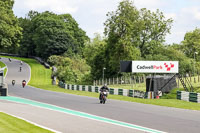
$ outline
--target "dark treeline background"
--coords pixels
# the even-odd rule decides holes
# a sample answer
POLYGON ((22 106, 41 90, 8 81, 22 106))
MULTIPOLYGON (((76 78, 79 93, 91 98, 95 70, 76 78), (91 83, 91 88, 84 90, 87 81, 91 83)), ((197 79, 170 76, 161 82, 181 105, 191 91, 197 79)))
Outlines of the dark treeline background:
POLYGON ((165 36, 170 33, 170 30, 173 23, 173 19, 166 19, 162 12, 158 10, 154 12, 144 8, 140 10, 136 8, 131 0, 122 0, 119 4, 117 10, 112 12, 107 13, 107 19, 104 24, 104 37, 96 33, 94 39, 91 39, 87 36, 85 31, 81 29, 75 19, 68 13, 59 15, 48 11, 40 13, 35 11, 31 11, 23 18, 18 18, 14 15, 12 10, 14 2, 13 0, 0 0, 0 52, 3 52, 19 54, 25 56, 37 56, 42 58, 58 68, 57 75, 58 79, 68 83, 85 84, 90 84, 94 80, 102 78, 103 69, 104 67, 105 78, 123 75, 126 73, 119 73, 120 65, 120 60, 152 60, 179 61, 180 73, 183 74, 189 72, 196 73, 199 71, 200 61, 200 29, 198 28, 186 33, 183 41, 179 44, 165 44, 165 36))

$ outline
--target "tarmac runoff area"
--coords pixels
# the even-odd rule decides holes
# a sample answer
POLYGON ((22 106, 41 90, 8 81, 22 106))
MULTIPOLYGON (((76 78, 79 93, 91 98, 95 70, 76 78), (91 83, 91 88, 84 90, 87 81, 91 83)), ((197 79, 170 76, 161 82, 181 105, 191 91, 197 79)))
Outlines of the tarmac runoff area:
POLYGON ((7 96, 9 97, 0 97, 0 111, 3 112, 8 113, 8 114, 22 118, 32 123, 36 123, 36 125, 50 130, 55 132, 72 133, 78 133, 82 132, 93 133, 107 132, 112 133, 148 133, 146 132, 153 133, 162 133, 164 132, 160 131, 143 127, 131 124, 118 121, 85 113, 67 109, 48 104, 33 101, 26 99, 15 97, 7 96))

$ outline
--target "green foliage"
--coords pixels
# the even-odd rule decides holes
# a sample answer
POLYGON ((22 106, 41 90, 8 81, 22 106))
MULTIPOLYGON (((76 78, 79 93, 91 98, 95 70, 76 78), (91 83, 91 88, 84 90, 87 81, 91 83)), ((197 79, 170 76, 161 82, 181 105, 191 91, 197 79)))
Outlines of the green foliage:
POLYGON ((16 53, 16 50, 19 45, 19 41, 21 37, 21 28, 19 27, 17 18, 14 15, 12 9, 14 2, 13 0, 1 0, 0 3, 0 52, 9 52, 16 53))
POLYGON ((66 30, 69 32, 73 39, 74 45, 72 48, 74 52, 75 53, 79 53, 77 54, 82 55, 83 53, 82 49, 83 51, 85 41, 87 41, 90 39, 88 38, 90 37, 86 36, 86 32, 81 29, 78 24, 75 20, 70 14, 61 14, 63 15, 59 15, 60 18, 62 18, 60 19, 64 21, 66 30))
MULTIPOLYGON (((0 61, 0 68, 2 68, 6 66, 3 62, 0 61)), ((5 68, 4 72, 4 76, 5 76, 7 72, 7 68, 5 68)))
POLYGON ((150 60, 167 61, 179 61, 179 72, 180 74, 184 74, 192 71, 193 69, 193 64, 191 64, 192 60, 190 58, 186 57, 186 55, 181 51, 177 50, 173 48, 173 44, 172 46, 160 46, 159 49, 155 49, 154 52, 154 54, 150 54, 146 56, 146 60, 150 60))
POLYGON ((110 12, 107 14, 108 18, 105 23, 105 35, 108 37, 106 51, 106 72, 112 74, 117 74, 119 71, 119 64, 120 60, 133 60, 138 59, 139 56, 140 58, 140 52, 138 48, 137 47, 137 38, 136 34, 137 34, 139 30, 138 28, 138 24, 137 20, 139 19, 139 13, 137 9, 132 4, 132 2, 130 2, 126 0, 127 1, 122 1, 115 12, 110 12))
POLYGON ((171 25, 173 21, 171 20, 173 19, 166 19, 162 12, 160 12, 157 8, 156 12, 151 12, 151 11, 144 8, 139 11, 140 13, 140 22, 138 26, 142 27, 141 28, 139 32, 139 36, 140 40, 139 41, 139 45, 142 57, 145 57, 146 55, 153 54, 155 49, 159 48, 165 40, 165 37, 167 33, 170 33, 171 25))
POLYGON ((111 74, 111 75, 115 75, 119 72, 120 60, 139 60, 148 56, 152 56, 157 49, 161 46, 165 39, 166 34, 170 31, 172 20, 168 19, 166 20, 162 12, 158 10, 155 12, 151 12, 150 10, 144 9, 139 10, 134 6, 132 1, 128 0, 123 0, 119 5, 115 12, 110 12, 107 14, 108 18, 105 23, 105 34, 108 38, 107 41, 106 51, 105 49, 106 54, 105 58, 106 60, 106 64, 107 72, 111 74))
POLYGON ((31 21, 33 17, 38 15, 39 14, 38 12, 30 11, 27 18, 21 18, 17 19, 19 20, 20 27, 24 28, 23 29, 22 31, 23 35, 23 39, 22 37, 20 44, 20 49, 19 47, 18 52, 20 55, 27 56, 36 56, 36 50, 35 52, 36 46, 33 41, 33 36, 35 29, 35 27, 33 27, 32 21, 31 21))
POLYGON ((187 72, 191 71, 190 72, 196 73, 198 72, 199 74, 200 68, 199 55, 200 53, 200 29, 196 28, 194 31, 188 32, 185 34, 184 40, 180 43, 182 44, 177 45, 179 44, 173 44, 172 46, 173 48, 183 52, 188 58, 191 58, 189 59, 191 60, 186 62, 190 64, 189 67, 188 69, 188 65, 186 66, 184 62, 184 64, 180 64, 183 68, 184 66, 185 71, 187 72))
POLYGON ((94 38, 94 40, 93 38, 90 42, 88 41, 85 45, 84 52, 84 56, 88 64, 90 65, 91 69, 91 75, 93 78, 94 79, 98 79, 102 77, 102 73, 103 69, 104 68, 106 64, 105 65, 106 60, 105 59, 106 55, 105 51, 106 45, 106 40, 103 38, 98 34, 96 34, 94 38))
MULTIPOLYGON (((96 93, 81 91, 77 91, 60 88, 57 86, 53 85, 52 86, 50 82, 44 82, 45 80, 46 81, 48 77, 50 77, 49 69, 46 69, 33 59, 21 58, 13 57, 16 59, 22 60, 30 65, 31 67, 31 85, 36 87, 39 88, 52 91, 59 92, 67 93, 72 94, 86 96, 94 97, 98 98, 100 94, 96 93), (42 73, 36 72, 34 71, 39 69, 39 70, 44 72, 48 71, 48 73, 42 73), (32 80, 33 73, 35 73, 35 77, 34 79, 38 79, 36 80, 32 80), (43 84, 42 82, 40 81, 43 81, 43 84), (39 81, 40 83, 38 84, 39 81)), ((175 99, 145 99, 129 97, 125 96, 113 95, 109 95, 108 98, 111 99, 121 100, 125 101, 142 103, 147 104, 148 104, 171 107, 187 109, 196 110, 200 110, 200 104, 198 103, 193 103, 175 99)), ((1 116, 0 118, 4 118, 2 119, 0 119, 0 121, 2 120, 6 120, 5 118, 1 116)), ((54 57, 50 60, 56 59, 56 57, 54 57)), ((8 132, 8 128, 7 127, 5 131, 8 132)), ((20 123, 19 123, 19 125, 25 125, 20 123)), ((13 121, 14 120, 10 121, 13 122, 13 121)), ((10 58, 12 58, 11 56, 10 58)), ((59 59, 58 61, 60 61, 59 59)), ((13 125, 12 123, 11 125, 13 125)), ((40 130, 39 132, 41 132, 40 130)), ((56 63, 56 60, 55 61, 56 63)))
POLYGON ((42 13, 34 12, 35 11, 30 11, 27 18, 20 18, 20 25, 24 28, 23 33, 24 37, 22 40, 21 46, 21 50, 19 53, 23 55, 29 55, 42 57, 43 59, 47 59, 49 56, 54 55, 61 55, 65 53, 66 52, 78 54, 82 55, 82 49, 84 45, 85 40, 89 40, 85 33, 78 25, 71 15, 69 14, 58 15, 47 11, 42 13))
MULTIPOLYGON (((196 52, 200 53, 200 29, 196 28, 194 31, 188 32, 185 34, 184 41, 181 42, 183 49, 184 52, 188 57, 193 58, 194 58, 194 56, 195 52, 196 52)), ((195 60, 199 60, 200 58, 198 57, 200 57, 197 53, 195 60)))
POLYGON ((162 99, 178 99, 176 98, 177 96, 177 91, 184 91, 184 89, 183 88, 179 89, 180 88, 175 88, 171 90, 170 93, 166 94, 165 92, 161 98, 162 99))
POLYGON ((78 57, 74 57, 72 58, 60 56, 52 55, 54 56, 49 57, 48 62, 49 62, 57 67, 57 71, 55 75, 59 78, 58 79, 67 83, 76 84, 84 84, 91 83, 90 76, 89 71, 90 73, 90 67, 86 64, 85 60, 78 57))

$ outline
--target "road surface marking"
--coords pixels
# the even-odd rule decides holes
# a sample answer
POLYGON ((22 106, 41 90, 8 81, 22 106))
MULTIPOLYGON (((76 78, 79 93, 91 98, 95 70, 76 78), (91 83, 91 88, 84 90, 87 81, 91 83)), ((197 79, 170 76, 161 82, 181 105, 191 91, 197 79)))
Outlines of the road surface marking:
POLYGON ((38 124, 31 121, 25 119, 21 117, 13 115, 3 111, 0 111, 1 112, 2 112, 11 116, 25 121, 34 125, 48 130, 56 133, 62 133, 60 132, 55 130, 44 126, 38 124))
POLYGON ((22 98, 10 96, 6 96, 8 97, 0 97, 0 99, 9 101, 14 102, 25 104, 26 104, 30 105, 47 109, 51 110, 65 113, 77 116, 86 118, 95 120, 112 124, 125 127, 131 128, 147 132, 152 133, 165 133, 165 132, 157 130, 144 127, 128 123, 115 120, 98 116, 93 115, 82 112, 77 111, 65 108, 60 107, 53 105, 39 102, 22 98))

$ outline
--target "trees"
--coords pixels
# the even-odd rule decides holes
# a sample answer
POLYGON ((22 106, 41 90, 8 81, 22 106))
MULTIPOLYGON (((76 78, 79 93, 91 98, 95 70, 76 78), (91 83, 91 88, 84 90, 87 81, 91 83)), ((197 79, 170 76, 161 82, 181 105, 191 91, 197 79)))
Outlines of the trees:
POLYGON ((36 55, 45 59, 46 59, 51 55, 58 55, 62 54, 68 50, 71 45, 73 45, 73 41, 71 36, 70 35, 65 29, 64 21, 63 21, 55 14, 49 12, 45 12, 43 13, 38 15, 31 20, 34 28, 35 30, 33 34, 33 43, 35 44, 36 48, 35 47, 36 55))
POLYGON ((158 60, 163 61, 161 60, 166 61, 179 61, 179 72, 180 74, 184 74, 192 71, 193 69, 192 59, 188 58, 182 51, 175 48, 174 49, 174 45, 168 45, 170 46, 165 45, 165 46, 163 45, 159 47, 159 50, 155 51, 154 55, 150 55, 146 57, 146 60, 155 60, 160 61, 158 60))
POLYGON ((120 60, 137 60, 141 58, 145 58, 150 55, 153 55, 155 52, 162 44, 165 40, 165 35, 170 31, 172 20, 170 19, 165 20, 163 13, 158 10, 155 12, 151 12, 150 10, 144 9, 139 10, 134 6, 132 1, 128 0, 123 0, 119 5, 115 12, 110 12, 107 14, 108 18, 105 23, 105 34, 107 38, 107 44, 106 51, 107 55, 106 57, 107 66, 112 74, 116 74, 119 70, 119 64, 120 60))
POLYGON ((83 54, 83 50, 85 41, 87 41, 90 39, 88 38, 90 37, 86 36, 86 32, 81 29, 78 25, 78 24, 75 20, 70 14, 63 14, 58 16, 64 21, 66 30, 67 31, 69 32, 73 39, 74 43, 73 49, 74 53, 80 54, 81 55, 83 54))
POLYGON ((66 52, 78 54, 82 54, 82 49, 84 46, 84 42, 89 39, 81 28, 79 28, 77 23, 76 22, 71 16, 72 15, 68 14, 58 15, 47 11, 42 13, 34 12, 35 11, 30 11, 27 18, 20 18, 20 23, 24 30, 23 31, 24 38, 22 39, 21 48, 28 52, 21 52, 21 54, 25 55, 38 56, 44 58, 42 59, 47 59, 49 56, 54 55, 61 55, 65 53, 66 52))
POLYGON ((95 34, 94 40, 93 38, 92 40, 87 42, 85 45, 84 52, 84 56, 88 64, 90 65, 91 69, 91 75, 93 78, 94 79, 98 79, 102 78, 102 71, 106 64, 105 61, 106 63, 105 57, 107 56, 105 52, 106 44, 106 40, 99 35, 100 34, 95 34))
POLYGON ((0 51, 6 52, 10 52, 15 53, 17 48, 19 45, 19 41, 21 37, 21 28, 19 27, 17 18, 14 15, 12 9, 14 2, 13 0, 1 0, 0 3, 0 51))
MULTIPOLYGON (((188 32, 186 33, 183 41, 181 42, 183 49, 182 49, 183 51, 188 57, 193 58, 194 58, 194 56, 195 52, 196 52, 200 53, 200 29, 196 28, 194 31, 188 32)), ((196 55, 196 59, 199 59, 199 57, 200 56, 196 55)))
POLYGON ((56 75, 60 81, 64 81, 68 83, 75 84, 85 84, 89 83, 91 84, 89 75, 90 71, 90 67, 86 64, 85 60, 77 56, 69 58, 69 57, 62 56, 58 56, 54 55, 49 57, 48 62, 52 64, 50 65, 54 65, 58 68, 57 69, 56 75))
POLYGON ((104 24, 105 26, 105 33, 106 37, 108 37, 106 50, 106 67, 108 72, 113 75, 118 73, 120 64, 119 65, 120 60, 132 60, 139 59, 140 57, 140 52, 138 48, 138 40, 139 24, 137 20, 139 19, 139 13, 135 6, 133 6, 132 2, 127 1, 129 0, 125 0, 119 3, 118 9, 114 12, 110 12, 107 14, 108 18, 104 24))
POLYGON ((139 47, 141 52, 141 56, 145 58, 146 56, 154 54, 154 51, 158 49, 162 44, 163 46, 163 42, 165 42, 165 37, 167 33, 170 33, 171 25, 173 21, 172 19, 165 19, 165 18, 162 12, 160 12, 157 8, 156 12, 151 12, 151 11, 144 8, 140 10, 140 22, 139 26, 141 26, 141 31, 139 31, 139 47))

